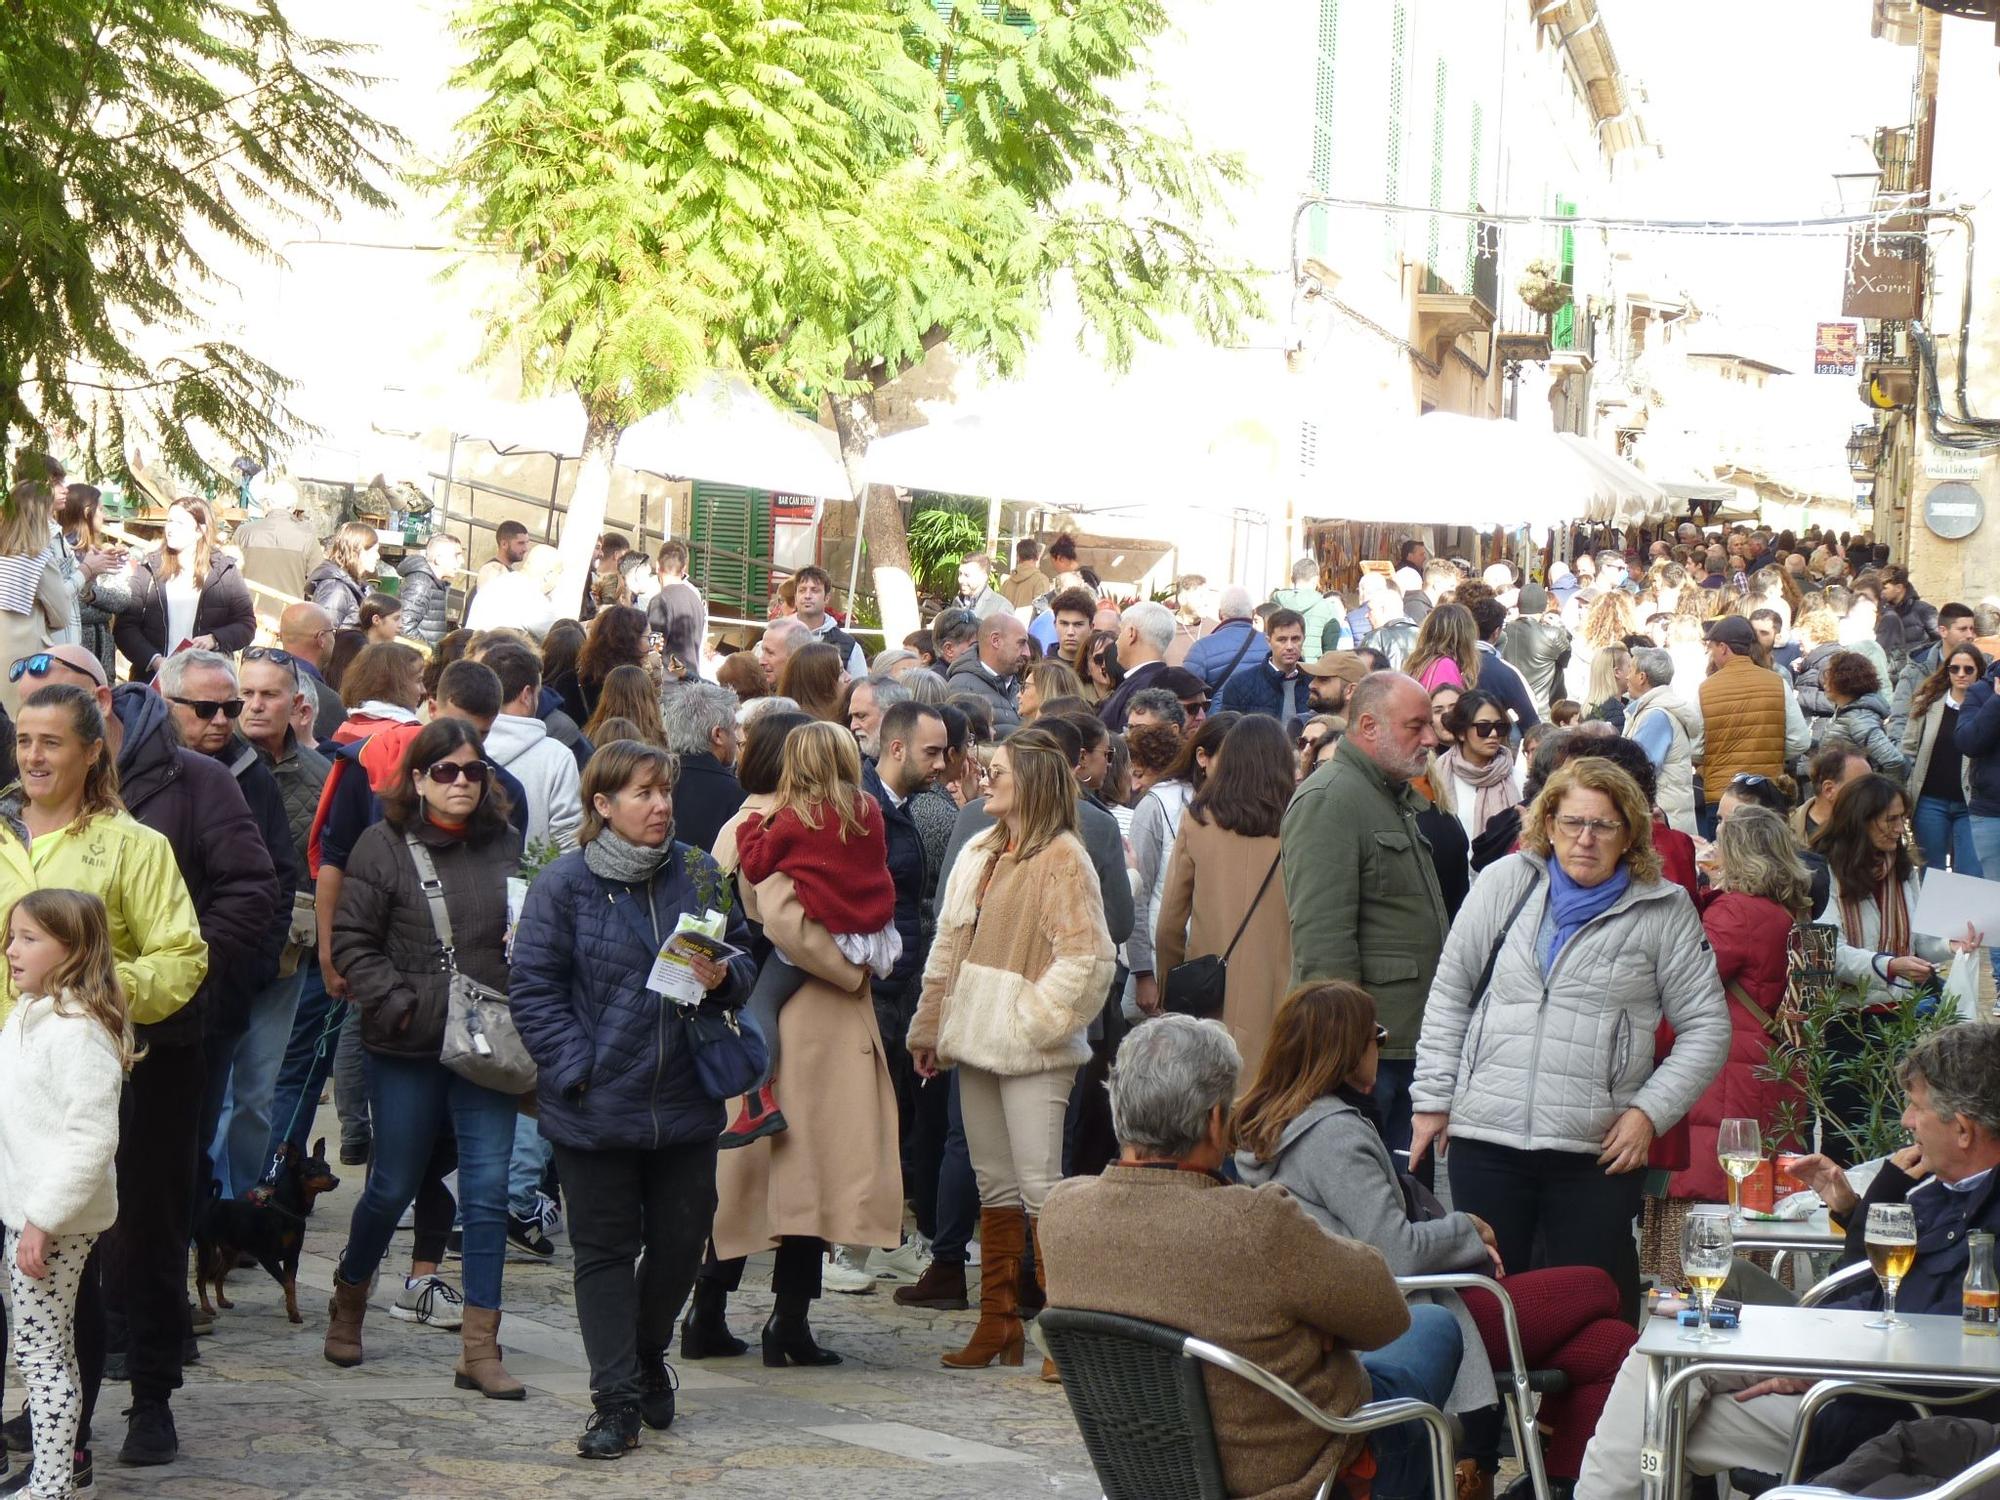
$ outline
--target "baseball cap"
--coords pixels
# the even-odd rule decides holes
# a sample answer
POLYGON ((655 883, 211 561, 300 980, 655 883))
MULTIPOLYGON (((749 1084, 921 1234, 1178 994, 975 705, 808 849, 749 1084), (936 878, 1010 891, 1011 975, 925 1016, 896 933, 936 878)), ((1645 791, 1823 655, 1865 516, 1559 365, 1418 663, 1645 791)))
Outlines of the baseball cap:
POLYGON ((1351 685, 1358 685, 1370 670, 1366 662, 1355 653, 1335 650, 1327 652, 1315 660, 1301 664, 1301 670, 1311 676, 1320 678, 1339 677, 1351 685))
POLYGON ((1210 695, 1206 680, 1185 668, 1170 667, 1163 670, 1152 679, 1150 686, 1170 691, 1178 701, 1185 703, 1195 699, 1207 700, 1210 695))
POLYGON ((1725 616, 1710 622, 1704 635, 1709 642, 1748 649, 1755 648, 1759 643, 1754 627, 1748 620, 1738 616, 1725 616))

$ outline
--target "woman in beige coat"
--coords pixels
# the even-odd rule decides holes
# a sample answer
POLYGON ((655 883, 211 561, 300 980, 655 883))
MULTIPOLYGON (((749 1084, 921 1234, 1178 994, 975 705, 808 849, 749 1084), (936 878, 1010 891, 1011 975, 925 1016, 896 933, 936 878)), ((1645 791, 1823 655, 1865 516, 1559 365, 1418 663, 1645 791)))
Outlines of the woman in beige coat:
MULTIPOLYGON (((872 1002, 868 972, 846 960, 825 928, 806 917, 789 877, 779 873, 753 886, 737 879, 746 918, 808 976, 780 1013, 780 1042, 790 1083, 785 1094, 786 1130, 720 1154, 717 1171, 718 1200, 709 1259, 700 1272, 682 1342, 682 1356, 691 1359, 745 1352, 724 1319, 727 1294, 739 1284, 745 1256, 776 1247, 772 1290, 782 1299, 816 1299, 828 1243, 895 1248, 901 1241, 903 1207, 896 1104, 872 1002)), ((770 810, 785 738, 806 716, 774 713, 752 723, 738 768, 747 801, 717 836, 712 854, 725 873, 737 870, 736 831, 746 816, 770 810)), ((817 1345, 802 1315, 765 1339, 765 1364, 831 1365, 841 1356, 817 1345)))
POLYGON ((927 1080, 955 1065, 966 1139, 978 1184, 981 1207, 981 1315, 969 1345, 942 1358, 952 1369, 1022 1363, 1025 1331, 1018 1315, 1018 1272, 1025 1247, 1023 1209, 1032 1222, 1061 1172, 1063 1123, 1076 1071, 1090 1056, 1085 1029, 1103 1004, 1115 967, 1097 876, 1078 834, 1078 786, 1066 753, 1046 732, 1029 728, 1008 739, 994 752, 986 810, 995 825, 969 842, 950 872, 907 1044, 914 1069, 927 1080))
POLYGON ((1246 1076, 1254 1075, 1278 1005, 1288 989, 1292 960, 1290 923, 1282 868, 1278 866, 1280 824, 1295 784, 1291 744, 1275 717, 1248 715, 1226 735, 1207 780, 1182 819, 1160 899, 1155 959, 1163 988, 1173 967, 1187 958, 1228 953, 1223 1020, 1243 1057, 1246 1076))

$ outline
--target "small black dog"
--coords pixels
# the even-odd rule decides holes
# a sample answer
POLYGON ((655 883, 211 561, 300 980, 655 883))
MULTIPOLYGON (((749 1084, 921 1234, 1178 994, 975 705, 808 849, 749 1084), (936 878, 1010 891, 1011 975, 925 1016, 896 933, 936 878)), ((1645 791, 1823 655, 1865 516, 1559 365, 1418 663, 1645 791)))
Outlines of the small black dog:
POLYGON ((213 1286, 216 1307, 232 1308, 222 1289, 225 1277, 243 1255, 251 1256, 283 1287, 288 1320, 295 1324, 303 1321, 297 1302, 296 1273, 303 1246, 305 1219, 317 1197, 339 1186, 325 1156, 326 1138, 319 1139, 304 1160, 289 1142, 279 1145, 261 1183, 242 1199, 223 1199, 218 1181, 212 1184, 210 1197, 199 1206, 195 1231, 197 1293, 203 1313, 213 1315, 207 1291, 213 1286))

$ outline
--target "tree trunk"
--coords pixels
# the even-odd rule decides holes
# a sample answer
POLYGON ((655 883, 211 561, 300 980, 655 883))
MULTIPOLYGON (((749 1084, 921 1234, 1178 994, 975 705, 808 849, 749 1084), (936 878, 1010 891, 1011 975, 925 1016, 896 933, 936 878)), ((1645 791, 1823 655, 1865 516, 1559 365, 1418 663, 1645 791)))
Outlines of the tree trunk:
POLYGON ((590 583, 592 560, 605 523, 615 447, 620 435, 620 428, 593 415, 588 420, 578 472, 560 535, 560 570, 552 596, 557 601, 559 617, 575 617, 590 583))
POLYGON ((874 430, 873 416, 861 398, 832 397, 830 404, 843 458, 857 503, 867 502, 860 543, 866 546, 871 577, 881 616, 885 647, 899 646, 905 637, 922 626, 902 510, 893 489, 882 485, 871 488, 862 481, 862 460, 874 430))

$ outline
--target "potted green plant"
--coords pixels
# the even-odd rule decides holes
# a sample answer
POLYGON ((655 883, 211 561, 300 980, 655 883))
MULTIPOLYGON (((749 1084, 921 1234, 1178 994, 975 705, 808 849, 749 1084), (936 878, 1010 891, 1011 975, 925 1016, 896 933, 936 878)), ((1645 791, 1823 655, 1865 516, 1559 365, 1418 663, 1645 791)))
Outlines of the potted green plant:
POLYGON ((1528 262, 1516 287, 1521 301, 1532 310, 1545 316, 1552 316, 1572 303, 1573 288, 1561 278, 1560 267, 1549 261, 1538 258, 1528 262))

